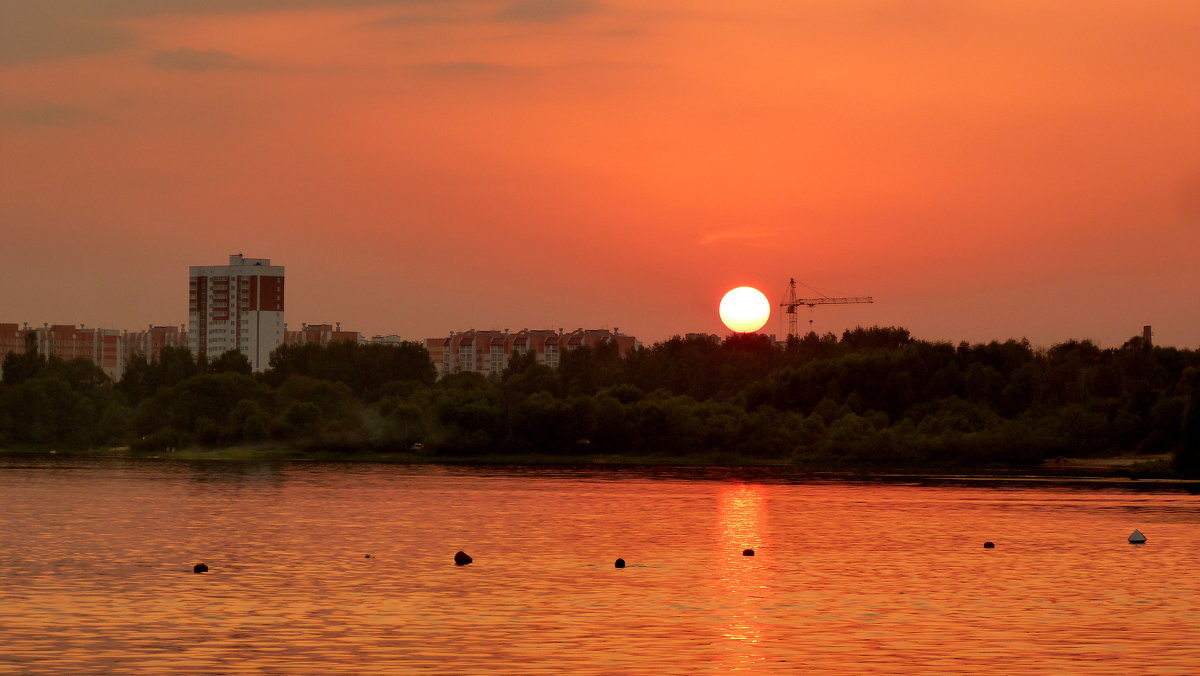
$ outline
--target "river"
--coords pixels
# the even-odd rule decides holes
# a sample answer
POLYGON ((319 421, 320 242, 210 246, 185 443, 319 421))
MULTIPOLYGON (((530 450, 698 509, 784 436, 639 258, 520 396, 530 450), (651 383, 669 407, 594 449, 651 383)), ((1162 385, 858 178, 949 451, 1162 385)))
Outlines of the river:
POLYGON ((1200 673, 1200 496, 1166 486, 1141 491, 1103 483, 1088 487, 742 478, 717 471, 520 469, 313 463, 269 464, 0 457, 0 673, 722 673, 742 670, 753 673, 1200 673), (1144 546, 1126 542, 1135 527, 1148 536, 1144 546), (470 566, 453 565, 458 549, 475 558, 470 566))

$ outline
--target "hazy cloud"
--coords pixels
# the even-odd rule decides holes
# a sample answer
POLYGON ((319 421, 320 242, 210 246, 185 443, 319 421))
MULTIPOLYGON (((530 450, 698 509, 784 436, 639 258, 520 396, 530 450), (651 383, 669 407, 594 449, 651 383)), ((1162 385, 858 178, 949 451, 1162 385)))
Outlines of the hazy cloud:
POLYGON ((96 115, 86 110, 70 106, 52 105, 41 105, 43 106, 17 107, 0 106, 0 123, 24 126, 62 126, 96 120, 96 115))
POLYGON ((518 0, 505 2, 498 11, 493 11, 494 3, 478 0, 408 0, 412 5, 423 5, 421 14, 405 14, 372 20, 368 25, 379 27, 431 24, 444 24, 488 21, 554 23, 596 11, 601 6, 594 0, 518 0))
POLYGON ((400 15, 381 18, 370 21, 366 25, 377 28, 385 28, 399 26, 426 25, 458 23, 462 22, 462 18, 427 14, 419 14, 417 15, 400 15))
POLYGON ((734 229, 708 233, 704 234, 697 242, 700 245, 707 245, 715 243, 733 240, 747 240, 767 238, 775 236, 774 233, 760 230, 748 230, 734 229))
POLYGON ((136 43, 135 37, 124 29, 91 20, 45 11, 42 2, 33 1, 17 4, 6 2, 0 5, 0 64, 6 65, 26 63, 61 58, 69 58, 112 51, 132 46, 136 43))
POLYGON ((151 65, 166 70, 200 71, 223 70, 245 70, 259 68, 256 64, 229 53, 213 49, 201 50, 185 48, 168 51, 164 50, 156 51, 151 54, 148 60, 151 65))
POLYGON ((9 17, 34 15, 85 18, 131 17, 165 15, 208 15, 229 13, 300 10, 326 8, 347 8, 413 4, 413 0, 0 0, 0 16, 9 17))
POLYGON ((500 73, 510 71, 508 67, 498 64, 473 61, 463 61, 461 62, 437 62, 420 64, 418 68, 426 74, 451 76, 466 75, 480 75, 500 73))
POLYGON ((597 3, 592 0, 519 0, 508 5, 498 13, 497 18, 510 21, 557 22, 595 11, 598 7, 597 3))
MULTIPOLYGON (((317 0, 0 0, 0 65, 27 63, 59 58, 71 58, 109 52, 134 46, 138 40, 133 32, 112 22, 119 19, 169 15, 209 15, 269 11, 289 11, 319 8, 341 9, 371 7, 421 7, 425 10, 416 15, 401 15, 371 22, 377 26, 428 23, 454 23, 462 21, 462 16, 442 15, 440 10, 448 4, 460 7, 475 6, 484 11, 488 4, 472 0, 317 0)), ((505 4, 493 17, 497 20, 554 23, 595 11, 600 5, 594 0, 517 0, 505 4)), ((213 60, 193 60, 193 55, 168 54, 164 63, 152 62, 160 67, 189 70, 202 70, 247 67, 213 60)))
POLYGON ((1175 196, 1180 213, 1185 217, 1188 222, 1194 225, 1200 225, 1200 169, 1187 174, 1180 179, 1175 187, 1175 196))
POLYGON ((211 15, 229 13, 300 10, 318 8, 342 9, 360 7, 412 6, 415 0, 0 0, 0 65, 20 64, 62 58, 71 58, 110 52, 133 46, 138 42, 133 32, 109 21, 119 19, 168 15, 211 15))

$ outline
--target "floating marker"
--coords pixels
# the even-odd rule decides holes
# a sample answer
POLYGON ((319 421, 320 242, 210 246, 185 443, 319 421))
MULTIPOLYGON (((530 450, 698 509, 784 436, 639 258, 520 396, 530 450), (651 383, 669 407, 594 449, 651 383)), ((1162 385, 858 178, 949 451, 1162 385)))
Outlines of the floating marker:
POLYGON ((987 541, 983 543, 983 547, 985 548, 989 548, 990 549, 995 547, 994 543, 990 541, 987 541))
POLYGON ((1128 541, 1133 544, 1140 544, 1145 543, 1147 539, 1139 530, 1135 529, 1131 535, 1129 536, 1128 541))
POLYGON ((626 564, 625 560, 621 558, 617 558, 613 567, 618 568, 625 568, 626 564))
POLYGON ((194 564, 193 572, 197 574, 208 572, 209 568, 206 564, 202 563, 194 564))
POLYGON ((455 564, 460 566, 465 565, 472 563, 473 559, 468 555, 462 551, 458 551, 454 556, 454 560, 455 564))
POLYGON ((755 556, 755 551, 752 549, 744 549, 742 553, 743 556, 755 556))

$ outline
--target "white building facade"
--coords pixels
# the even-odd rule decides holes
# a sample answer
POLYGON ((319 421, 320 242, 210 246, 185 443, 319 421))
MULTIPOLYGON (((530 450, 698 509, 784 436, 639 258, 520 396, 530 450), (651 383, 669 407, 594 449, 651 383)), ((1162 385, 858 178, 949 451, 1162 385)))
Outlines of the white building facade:
POLYGON ((255 371, 267 369, 270 353, 285 342, 284 308, 284 266, 271 266, 269 259, 246 258, 241 254, 230 255, 228 266, 190 266, 188 345, 193 354, 211 359, 230 350, 238 350, 246 356, 255 371))

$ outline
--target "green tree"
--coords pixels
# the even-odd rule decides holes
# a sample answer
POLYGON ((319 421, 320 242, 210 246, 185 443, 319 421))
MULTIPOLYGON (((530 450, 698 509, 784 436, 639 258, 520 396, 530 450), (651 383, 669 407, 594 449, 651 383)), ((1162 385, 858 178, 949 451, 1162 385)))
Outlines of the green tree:
POLYGON ((253 369, 248 357, 239 350, 234 349, 225 352, 213 359, 209 364, 207 368, 207 372, 218 373, 233 373, 245 375, 250 375, 253 369))
POLYGON ((135 421, 137 434, 142 438, 141 448, 183 445, 191 436, 202 437, 202 442, 211 444, 240 440, 241 431, 231 421, 231 413, 245 400, 265 401, 269 395, 267 389, 253 377, 232 373, 205 373, 188 378, 173 385, 160 388, 155 394, 143 400, 138 406, 135 421))
POLYGON ((1188 387, 1187 404, 1183 416, 1180 446, 1173 459, 1173 464, 1176 471, 1185 476, 1195 476, 1200 475, 1200 371, 1192 367, 1184 377, 1189 382, 1188 387))
POLYGON ((118 387, 126 396, 130 403, 135 404, 156 393, 161 388, 174 386, 200 373, 200 366, 187 347, 179 346, 166 346, 161 351, 156 361, 149 361, 143 353, 135 353, 127 359, 126 366, 118 387))
POLYGON ((45 358, 38 353, 36 335, 35 331, 27 331, 25 337, 25 351, 22 355, 11 351, 4 355, 1 370, 3 374, 2 383, 10 385, 18 385, 39 375, 45 366, 46 362, 45 358))
POLYGON ((398 381, 412 381, 427 384, 434 383, 436 374, 428 353, 422 344, 407 341, 397 345, 372 343, 362 344, 345 341, 337 341, 326 345, 306 344, 283 346, 273 352, 269 360, 270 368, 264 375, 267 382, 276 387, 295 375, 345 384, 360 399, 374 401, 384 396, 385 387, 398 381))

